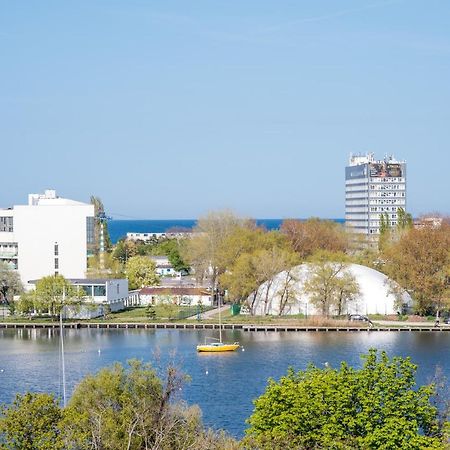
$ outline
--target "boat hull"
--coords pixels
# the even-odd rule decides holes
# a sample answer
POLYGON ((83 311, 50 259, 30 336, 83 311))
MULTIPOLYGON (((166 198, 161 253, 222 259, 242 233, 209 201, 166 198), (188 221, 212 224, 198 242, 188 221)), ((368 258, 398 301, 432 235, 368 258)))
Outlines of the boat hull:
POLYGON ((200 352, 225 352, 234 351, 238 349, 239 348, 239 344, 237 343, 233 343, 235 344, 223 344, 219 345, 215 344, 209 344, 197 345, 197 351, 200 352))

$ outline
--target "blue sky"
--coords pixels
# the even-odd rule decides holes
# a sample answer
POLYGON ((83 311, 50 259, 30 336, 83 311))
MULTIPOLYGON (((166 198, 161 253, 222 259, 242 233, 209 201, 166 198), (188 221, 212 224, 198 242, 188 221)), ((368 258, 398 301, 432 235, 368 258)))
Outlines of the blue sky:
POLYGON ((138 218, 194 218, 212 209, 230 208, 244 215, 256 217, 344 217, 344 168, 350 153, 373 151, 380 158, 389 152, 408 163, 408 208, 414 215, 431 211, 450 213, 450 113, 450 3, 446 0, 322 0, 312 1, 218 0, 174 1, 128 0, 26 1, 0 0, 0 162, 1 172, 0 207, 25 202, 27 194, 54 187, 60 195, 86 201, 92 193, 102 198, 110 215, 138 218))

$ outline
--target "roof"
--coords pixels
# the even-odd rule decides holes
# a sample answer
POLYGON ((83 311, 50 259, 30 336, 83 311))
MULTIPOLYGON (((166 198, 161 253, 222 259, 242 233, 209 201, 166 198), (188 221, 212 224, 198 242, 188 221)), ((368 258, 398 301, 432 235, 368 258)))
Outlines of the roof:
POLYGON ((212 294, 205 289, 199 288, 175 287, 145 287, 140 290, 140 295, 186 295, 205 296, 209 296, 212 294))
MULTIPOLYGON (((270 282, 270 286, 265 282, 258 288, 255 300, 252 293, 248 300, 253 302, 256 314, 279 314, 281 307, 281 295, 289 278, 290 301, 286 303, 282 314, 303 314, 308 315, 321 314, 320 308, 311 299, 311 295, 305 292, 304 283, 314 275, 312 264, 304 263, 287 271, 279 272, 270 282), (266 294, 268 294, 269 302, 266 302, 266 294)), ((395 314, 399 309, 399 300, 394 293, 392 287, 396 284, 382 273, 368 267, 356 264, 348 264, 340 276, 349 271, 358 284, 360 292, 357 298, 347 304, 344 312, 352 314, 362 313, 367 314, 395 314)), ((411 305, 412 301, 408 294, 402 293, 401 303, 411 305)))
MULTIPOLYGON (((115 279, 107 278, 85 279, 80 278, 74 279, 70 278, 66 280, 74 285, 80 285, 101 284, 106 284, 107 282, 116 281, 121 281, 126 279, 115 279)), ((29 280, 28 283, 32 284, 36 284, 36 283, 41 280, 29 280)))

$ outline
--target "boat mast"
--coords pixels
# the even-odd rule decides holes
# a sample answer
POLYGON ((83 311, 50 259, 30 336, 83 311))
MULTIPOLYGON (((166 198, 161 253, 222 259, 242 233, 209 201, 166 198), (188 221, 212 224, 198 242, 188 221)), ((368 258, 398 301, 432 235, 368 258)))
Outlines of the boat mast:
POLYGON ((221 306, 220 302, 221 296, 219 290, 218 291, 218 299, 219 317, 219 340, 221 344, 222 342, 222 331, 221 314, 221 306))
POLYGON ((66 385, 65 364, 64 349, 63 326, 62 317, 64 304, 65 302, 65 287, 63 287, 63 299, 60 312, 60 333, 61 355, 62 373, 63 395, 63 403, 64 409, 66 406, 66 385))

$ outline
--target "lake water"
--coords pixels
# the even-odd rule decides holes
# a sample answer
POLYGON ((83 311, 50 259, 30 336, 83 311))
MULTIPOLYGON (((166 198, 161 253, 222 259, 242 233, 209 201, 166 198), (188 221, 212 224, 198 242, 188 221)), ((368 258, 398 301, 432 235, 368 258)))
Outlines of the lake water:
MULTIPOLYGON (((167 330, 65 330, 66 366, 68 393, 88 373, 93 372, 116 361, 124 363, 131 357, 154 363, 159 360, 161 364, 167 363, 172 354, 192 380, 180 393, 189 404, 198 403, 202 409, 205 423, 215 428, 223 428, 235 436, 241 437, 246 426, 244 421, 252 413, 252 400, 264 392, 269 376, 277 379, 286 373, 287 368, 304 369, 310 361, 322 368, 326 362, 335 367, 343 360, 356 367, 361 367, 360 355, 372 347, 384 350, 391 356, 411 356, 413 361, 419 365, 417 379, 420 384, 428 382, 435 372, 436 366, 440 365, 446 377, 450 378, 450 333, 444 332, 262 332, 225 331, 226 341, 238 341, 244 346, 240 351, 221 354, 198 354, 195 350, 196 344, 204 342, 205 336, 211 336, 211 331, 167 330)), ((48 330, 12 330, 0 329, 0 402, 10 402, 16 392, 35 391, 52 392, 61 396, 61 378, 58 331, 48 330)))

